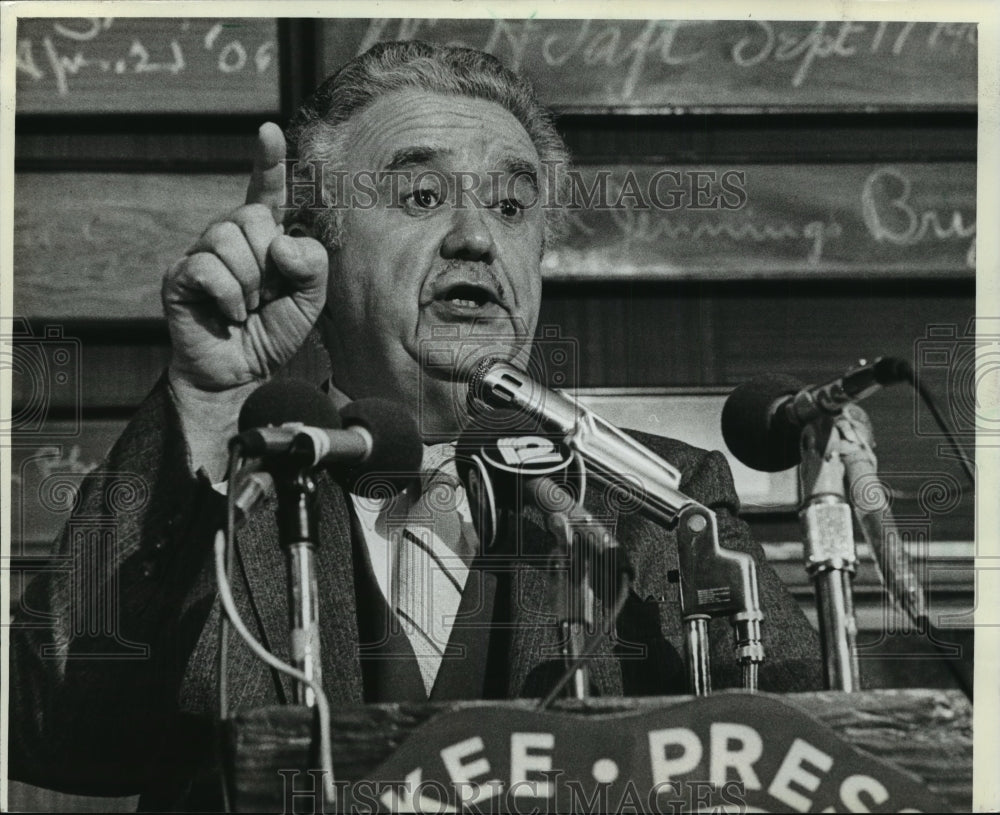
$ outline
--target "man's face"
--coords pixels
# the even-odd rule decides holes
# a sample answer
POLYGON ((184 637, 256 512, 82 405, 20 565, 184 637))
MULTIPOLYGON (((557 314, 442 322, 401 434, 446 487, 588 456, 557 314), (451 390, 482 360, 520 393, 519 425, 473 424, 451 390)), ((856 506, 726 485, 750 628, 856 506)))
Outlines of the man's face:
POLYGON ((537 188, 541 162, 530 138, 516 118, 494 102, 406 89, 384 97, 352 119, 353 132, 342 164, 348 172, 345 191, 356 199, 343 216, 340 245, 330 251, 330 273, 324 332, 337 386, 351 397, 379 396, 395 399, 418 408, 425 438, 457 432, 456 405, 464 405, 465 387, 452 381, 453 370, 424 366, 433 348, 432 362, 440 363, 442 349, 460 364, 489 353, 525 364, 538 317, 541 291, 540 263, 543 235, 543 213, 537 188))

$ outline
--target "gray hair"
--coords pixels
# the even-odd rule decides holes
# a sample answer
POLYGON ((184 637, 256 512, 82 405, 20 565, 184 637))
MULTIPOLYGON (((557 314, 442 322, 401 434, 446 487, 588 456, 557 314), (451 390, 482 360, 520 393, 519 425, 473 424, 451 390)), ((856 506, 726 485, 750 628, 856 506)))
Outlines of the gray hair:
POLYGON ((563 222, 564 208, 554 204, 566 200, 564 194, 568 181, 568 152, 549 112, 538 101, 531 85, 489 54, 471 49, 435 45, 420 41, 378 43, 331 75, 300 108, 286 130, 290 159, 297 160, 295 173, 289 174, 289 182, 309 178, 321 166, 324 172, 323 207, 303 204, 301 195, 290 197, 297 204, 294 219, 310 227, 326 246, 336 246, 340 242, 343 207, 335 206, 335 186, 332 181, 350 136, 350 119, 383 96, 399 90, 412 89, 449 95, 459 95, 496 103, 511 113, 522 125, 532 141, 547 172, 541 172, 538 203, 544 205, 545 226, 543 247, 550 246, 558 237, 563 222), (555 190, 547 183, 554 180, 555 190))

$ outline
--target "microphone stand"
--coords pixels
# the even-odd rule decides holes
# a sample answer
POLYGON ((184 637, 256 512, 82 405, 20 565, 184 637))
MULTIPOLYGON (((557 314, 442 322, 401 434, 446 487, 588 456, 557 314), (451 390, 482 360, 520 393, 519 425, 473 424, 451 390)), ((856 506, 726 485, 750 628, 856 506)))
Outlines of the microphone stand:
MULTIPOLYGON (((532 502, 544 512, 549 530, 559 544, 559 551, 568 561, 568 569, 556 569, 556 606, 560 651, 566 669, 577 663, 583 652, 588 632, 593 629, 595 616, 594 609, 596 597, 591 587, 594 555, 615 546, 606 529, 577 505, 568 511, 552 508, 553 498, 561 492, 564 500, 571 500, 566 492, 548 477, 536 477, 526 481, 525 488, 532 502)), ((591 687, 589 663, 583 660, 573 672, 569 696, 580 701, 591 696, 591 687)))
MULTIPOLYGON (((523 487, 528 499, 544 513, 548 530, 559 544, 568 561, 568 569, 557 569, 556 602, 561 649, 566 673, 557 688, 567 679, 571 682, 569 698, 586 699, 591 695, 588 642, 593 646, 599 603, 603 613, 602 619, 613 625, 624 602, 628 583, 633 577, 631 565, 620 551, 614 536, 605 525, 585 508, 580 498, 576 500, 560 485, 546 475, 527 480, 523 487)), ((543 708, 560 692, 555 688, 543 708)))
MULTIPOLYGON (((288 588, 290 623, 291 664, 309 678, 321 683, 320 640, 318 614, 318 591, 314 553, 319 541, 315 479, 308 470, 289 466, 275 478, 278 503, 277 518, 280 545, 286 552, 288 571, 288 588)), ((306 683, 296 682, 294 687, 295 703, 311 707, 316 705, 315 694, 306 683)))
POLYGON ((939 657, 945 659, 959 686, 972 698, 966 679, 955 670, 954 660, 962 654, 956 643, 939 640, 931 620, 924 589, 926 576, 920 574, 907 550, 891 509, 888 489, 879 480, 873 430, 866 414, 859 408, 855 408, 850 429, 857 434, 857 441, 844 457, 847 479, 852 486, 853 508, 863 534, 873 554, 877 573, 888 596, 890 608, 894 602, 902 616, 893 609, 893 618, 885 620, 891 629, 899 633, 915 633, 932 646, 939 657))
POLYGON ((733 628, 737 659, 742 668, 744 688, 752 692, 757 690, 759 665, 765 659, 761 637, 761 623, 764 617, 760 609, 755 561, 745 553, 724 549, 719 545, 717 520, 714 512, 692 500, 677 516, 677 529, 681 610, 685 631, 689 689, 692 694, 701 696, 711 693, 710 656, 708 624, 712 617, 728 614, 733 628))
MULTIPOLYGON (((590 574, 589 563, 577 539, 577 533, 572 522, 567 522, 564 529, 563 548, 568 558, 569 569, 556 571, 560 576, 557 582, 557 602, 559 617, 560 651, 565 668, 569 668, 583 652, 587 631, 594 627, 593 596, 589 586, 590 574)), ((574 672, 570 694, 571 698, 582 700, 590 697, 590 670, 588 662, 584 661, 574 672)))
POLYGON ((863 410, 856 408, 853 413, 850 429, 858 438, 843 458, 848 482, 852 485, 853 507, 864 537, 872 551, 878 572, 891 600, 896 602, 907 618, 918 627, 918 633, 928 636, 930 623, 922 581, 913 566, 913 562, 900 539, 886 489, 879 480, 873 430, 867 416, 863 410), (866 487, 875 488, 874 496, 870 496, 866 487))
POLYGON ((837 415, 820 417, 804 426, 800 442, 802 458, 799 474, 801 499, 800 519, 804 537, 806 570, 815 587, 826 688, 850 692, 860 688, 857 650, 857 626, 854 613, 852 585, 857 565, 851 507, 848 499, 846 459, 857 454, 865 444, 859 414, 867 421, 863 411, 855 406, 849 406, 837 415))

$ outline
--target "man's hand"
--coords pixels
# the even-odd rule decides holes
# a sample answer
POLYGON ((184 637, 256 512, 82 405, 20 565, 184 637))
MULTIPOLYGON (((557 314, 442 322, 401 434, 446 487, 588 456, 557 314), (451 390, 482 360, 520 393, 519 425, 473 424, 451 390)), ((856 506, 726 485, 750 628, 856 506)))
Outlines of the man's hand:
POLYGON ((166 273, 161 295, 173 345, 168 377, 183 421, 195 469, 204 465, 213 476, 218 476, 225 458, 225 446, 246 396, 285 363, 302 346, 325 302, 329 261, 324 246, 312 238, 285 236, 279 206, 285 197, 283 160, 287 149, 282 131, 269 122, 259 130, 257 154, 244 205, 216 223, 211 224, 185 255, 166 273))

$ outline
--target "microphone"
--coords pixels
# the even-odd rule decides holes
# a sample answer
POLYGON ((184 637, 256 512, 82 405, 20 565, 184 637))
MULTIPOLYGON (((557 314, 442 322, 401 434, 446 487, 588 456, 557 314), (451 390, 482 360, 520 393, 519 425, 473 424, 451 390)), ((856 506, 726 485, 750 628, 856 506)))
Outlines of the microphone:
MULTIPOLYGON (((584 655, 592 651, 585 634, 595 626, 595 601, 611 613, 625 597, 622 593, 632 575, 630 564, 620 553, 613 535, 582 507, 583 475, 574 467, 576 456, 557 437, 536 428, 537 421, 521 412, 503 409, 490 414, 490 427, 473 426, 465 431, 456 445, 456 468, 466 490, 482 549, 494 556, 524 559, 541 557, 555 573, 556 587, 551 601, 556 611, 561 653, 567 670, 564 681, 572 679, 575 698, 586 698, 590 688, 590 667, 584 655), (531 503, 543 513, 545 526, 553 541, 540 552, 532 551, 524 533, 522 507, 531 503), (572 469, 578 473, 578 480, 570 484, 568 477, 572 469), (507 545, 508 551, 499 552, 498 541, 507 545)), ((614 616, 604 625, 614 626, 614 616)), ((563 681, 552 692, 557 693, 563 681)))
POLYGON ((711 688, 708 667, 708 618, 729 613, 734 632, 738 659, 744 670, 745 687, 756 690, 757 668, 764 656, 759 630, 764 616, 760 609, 755 560, 748 554, 725 549, 719 544, 716 514, 677 490, 681 472, 660 457, 561 392, 549 390, 510 364, 491 357, 478 365, 469 380, 468 409, 470 416, 488 419, 500 408, 513 408, 539 421, 541 425, 559 436, 564 445, 579 456, 599 481, 630 490, 638 508, 658 522, 677 528, 681 613, 688 631, 689 683, 692 693, 703 694, 711 688))
MULTIPOLYGON (((262 457, 275 452, 279 436, 287 445, 294 434, 280 426, 290 423, 307 423, 314 426, 341 428, 341 419, 331 401, 310 384, 293 378, 268 382, 256 390, 245 400, 238 418, 239 435, 229 440, 230 449, 240 446, 243 457, 255 459, 247 469, 252 470, 243 480, 234 503, 238 515, 245 519, 260 500, 274 494, 274 478, 269 472, 259 470, 263 464, 262 457)), ((230 484, 228 488, 233 489, 238 485, 230 484)))
POLYGON ((317 427, 340 428, 342 424, 338 413, 329 397, 311 384, 298 379, 275 379, 259 387, 245 400, 238 418, 238 430, 242 433, 256 428, 277 427, 290 423, 299 423, 317 427))
MULTIPOLYGON (((235 501, 244 510, 273 486, 277 496, 277 520, 279 542, 287 557, 291 663, 308 678, 322 685, 319 630, 318 585, 315 564, 315 550, 320 544, 317 480, 310 471, 319 466, 330 467, 339 478, 350 481, 360 473, 387 470, 417 470, 423 456, 415 417, 401 405, 383 399, 365 399, 347 406, 338 414, 327 396, 302 383, 276 382, 260 387, 243 406, 239 422, 240 432, 229 444, 245 457, 260 457, 271 478, 249 478, 235 501)), ((295 684, 295 700, 310 707, 316 702, 312 687, 306 683, 295 684)))
POLYGON ((691 500, 677 489, 681 479, 680 471, 659 456, 565 394, 546 388, 515 367, 497 358, 487 358, 474 369, 469 382, 468 407, 471 416, 484 416, 484 408, 512 408, 538 420, 548 430, 561 436, 563 443, 581 457, 595 477, 623 490, 631 497, 638 499, 639 506, 655 520, 670 525, 691 500))
POLYGON ((270 458, 303 468, 336 466, 338 476, 346 481, 368 473, 418 472, 423 453, 415 416, 402 405, 387 399, 369 398, 351 403, 338 414, 327 397, 304 383, 274 382, 259 388, 247 401, 240 415, 239 426, 242 431, 231 441, 231 445, 238 445, 245 456, 270 458))
POLYGON ((839 414, 845 405, 861 400, 885 386, 908 381, 912 374, 910 366, 905 360, 891 357, 881 357, 870 363, 865 363, 824 384, 807 386, 794 378, 782 375, 769 375, 757 378, 737 387, 726 400, 721 417, 722 434, 728 447, 738 460, 753 469, 768 472, 777 472, 797 465, 800 460, 800 434, 803 427, 821 416, 839 414))
POLYGON ((546 478, 556 505, 542 509, 566 509, 576 501, 572 494, 581 492, 577 485, 569 486, 568 474, 576 456, 562 444, 560 438, 539 428, 531 418, 513 410, 501 409, 491 413, 488 424, 476 422, 463 432, 456 445, 456 470, 466 490, 482 551, 490 551, 498 541, 511 542, 519 540, 517 533, 529 481, 546 478))
POLYGON ((348 445, 338 450, 333 444, 327 452, 321 447, 315 451, 322 463, 337 459, 340 465, 335 472, 336 477, 349 491, 356 492, 363 483, 371 489, 378 489, 378 480, 391 483, 398 491, 420 471, 423 459, 423 446, 416 416, 404 405, 393 400, 371 397, 352 402, 339 412, 346 433, 355 433, 365 441, 365 451, 362 456, 349 460, 342 455, 348 445))
MULTIPOLYGON (((247 399, 240 414, 238 426, 242 432, 231 440, 230 445, 238 445, 245 457, 265 459, 268 464, 304 468, 323 466, 331 470, 335 478, 349 488, 366 476, 408 477, 419 471, 423 450, 415 417, 405 406, 387 399, 367 398, 351 403, 338 413, 327 396, 306 383, 293 380, 277 380, 262 386, 247 399)), ((256 502, 273 489, 273 481, 268 473, 255 473, 247 479, 236 501, 237 509, 245 516, 256 502)))

